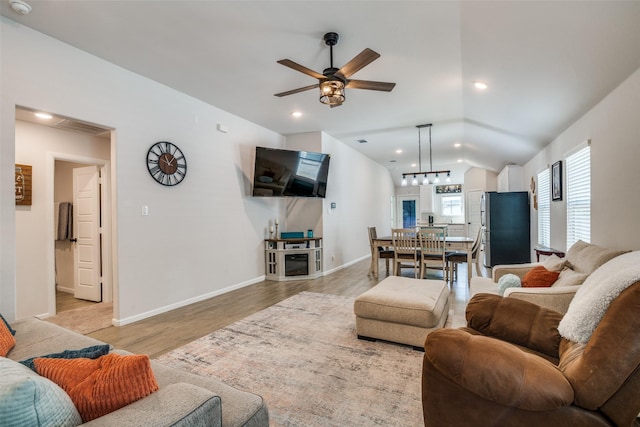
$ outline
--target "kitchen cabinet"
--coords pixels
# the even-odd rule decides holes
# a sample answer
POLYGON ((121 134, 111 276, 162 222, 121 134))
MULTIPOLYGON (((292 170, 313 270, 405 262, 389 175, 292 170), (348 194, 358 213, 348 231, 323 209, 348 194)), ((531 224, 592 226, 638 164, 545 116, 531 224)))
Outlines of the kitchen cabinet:
POLYGON ((419 185, 420 191, 420 212, 429 212, 434 213, 433 203, 434 195, 433 197, 434 187, 431 183, 427 185, 419 185))
POLYGON ((447 227, 447 234, 448 236, 457 237, 465 237, 466 235, 466 229, 465 224, 448 224, 447 227))

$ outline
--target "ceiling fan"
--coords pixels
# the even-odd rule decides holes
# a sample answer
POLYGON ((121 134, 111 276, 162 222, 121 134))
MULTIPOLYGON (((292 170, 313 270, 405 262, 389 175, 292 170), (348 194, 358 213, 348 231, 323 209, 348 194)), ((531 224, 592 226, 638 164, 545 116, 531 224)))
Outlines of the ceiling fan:
POLYGON ((333 108, 342 105, 345 99, 345 88, 374 90, 390 92, 395 87, 394 83, 349 79, 349 77, 375 60, 381 55, 370 49, 366 48, 359 54, 341 68, 339 69, 335 68, 333 64, 333 48, 338 42, 339 35, 333 31, 325 34, 323 38, 325 42, 330 48, 330 67, 325 69, 321 74, 288 59, 279 60, 278 63, 315 78, 319 80, 317 84, 307 86, 275 94, 275 96, 281 97, 309 90, 316 88, 320 88, 320 102, 329 105, 333 108))

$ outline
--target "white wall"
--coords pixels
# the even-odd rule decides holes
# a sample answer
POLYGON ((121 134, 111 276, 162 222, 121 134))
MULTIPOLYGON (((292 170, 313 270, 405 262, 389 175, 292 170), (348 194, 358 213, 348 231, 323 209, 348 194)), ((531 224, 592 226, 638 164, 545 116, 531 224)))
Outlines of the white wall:
MULTIPOLYGON (((586 140, 591 138, 591 243, 614 248, 640 250, 640 228, 637 224, 637 219, 640 208, 640 167, 640 121, 637 116, 640 109, 640 68, 590 111, 574 123, 541 152, 525 165, 524 171, 525 181, 556 161, 565 159, 566 153, 586 140)), ((566 197, 561 201, 551 201, 551 246, 558 249, 566 249, 566 197)), ((532 242, 537 242, 537 211, 532 210, 532 242)))
MULTIPOLYGON (((47 307, 32 307, 24 301, 30 290, 16 287, 16 263, 22 262, 16 255, 16 213, 13 190, 13 166, 16 161, 15 134, 15 105, 44 110, 115 129, 115 137, 110 147, 112 190, 117 196, 113 209, 115 260, 114 294, 116 323, 124 324, 261 280, 264 276, 264 240, 268 235, 268 223, 287 214, 283 199, 255 198, 250 196, 255 146, 283 147, 286 141, 283 136, 109 63, 0 16, 2 61, 0 71, 1 100, 0 147, 1 180, 0 191, 0 311, 10 319, 39 314, 47 307), (178 145, 186 155, 188 170, 186 179, 176 187, 164 187, 154 182, 147 171, 145 159, 148 148, 158 140, 168 140, 178 145), (218 123, 226 125, 231 131, 225 134, 215 130, 218 123), (141 216, 141 205, 149 206, 149 216, 141 216)), ((330 137, 322 136, 322 151, 332 154, 328 194, 332 199, 308 202, 325 204, 335 200, 339 207, 320 223, 331 260, 325 267, 325 271, 369 254, 366 226, 389 223, 388 202, 394 190, 386 169, 330 137)), ((317 208, 312 207, 311 216, 317 216, 317 208)))
POLYGON ((391 177, 387 169, 327 134, 321 131, 287 136, 287 148, 320 152, 331 155, 326 198, 313 200, 301 199, 288 200, 285 207, 286 225, 290 231, 305 231, 310 228, 314 230, 314 235, 323 237, 323 268, 326 274, 370 255, 367 227, 376 226, 379 234, 390 235, 391 210, 390 205, 394 190, 391 177), (332 203, 336 205, 335 209, 330 208, 332 203))

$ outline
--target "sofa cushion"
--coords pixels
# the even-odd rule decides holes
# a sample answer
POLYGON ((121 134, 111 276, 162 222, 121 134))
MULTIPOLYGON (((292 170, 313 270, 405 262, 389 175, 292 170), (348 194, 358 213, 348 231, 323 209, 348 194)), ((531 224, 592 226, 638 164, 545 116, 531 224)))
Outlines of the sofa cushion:
POLYGON ((16 341, 14 336, 6 323, 0 320, 0 356, 4 358, 15 345, 16 341))
POLYGON ((549 287, 557 280, 560 273, 559 272, 551 271, 547 270, 544 266, 539 266, 532 269, 523 277, 522 282, 522 287, 549 287))
POLYGON ((33 317, 19 320, 12 323, 13 328, 17 331, 16 338, 17 336, 16 345, 7 357, 12 359, 18 361, 46 354, 62 352, 68 349, 78 349, 96 345, 106 344, 88 336, 85 336, 40 319, 33 317))
POLYGON ((24 366, 10 359, 0 358, 0 403, 0 425, 7 427, 12 426, 59 426, 64 427, 81 425, 81 418, 70 398, 61 388, 51 381, 38 375, 24 366))
POLYGON ((92 346, 77 350, 66 350, 62 352, 34 357, 19 362, 36 372, 35 366, 33 362, 35 358, 56 358, 69 359, 82 358, 95 359, 101 356, 107 355, 111 347, 107 344, 103 344, 92 346))
POLYGON ((559 275, 557 280, 553 283, 552 287, 574 286, 581 285, 586 279, 590 275, 576 272, 569 267, 565 267, 559 275))
POLYGON ((147 355, 127 355, 109 354, 96 359, 58 359, 36 358, 34 362, 38 373, 50 379, 62 387, 69 395, 85 422, 89 421, 121 408, 158 390, 158 385, 151 369, 150 362, 147 355))
POLYGON ((542 263, 545 269, 549 271, 558 272, 558 273, 562 271, 568 262, 566 258, 561 258, 554 254, 546 258, 542 263))
POLYGON ((628 251, 615 250, 606 248, 580 240, 571 247, 567 253, 567 266, 576 272, 589 275, 599 267, 611 259, 628 251))

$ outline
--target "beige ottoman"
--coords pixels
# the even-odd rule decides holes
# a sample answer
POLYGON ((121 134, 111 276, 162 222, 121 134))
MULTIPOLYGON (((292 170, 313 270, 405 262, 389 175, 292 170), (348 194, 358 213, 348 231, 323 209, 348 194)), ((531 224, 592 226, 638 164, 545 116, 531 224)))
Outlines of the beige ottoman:
POLYGON ((426 336, 430 331, 443 327, 448 316, 449 306, 449 288, 444 280, 429 280, 409 278, 397 276, 391 276, 386 278, 377 285, 356 298, 354 305, 354 312, 356 316, 356 330, 358 338, 372 340, 379 339, 413 346, 418 349, 423 349, 426 336))

